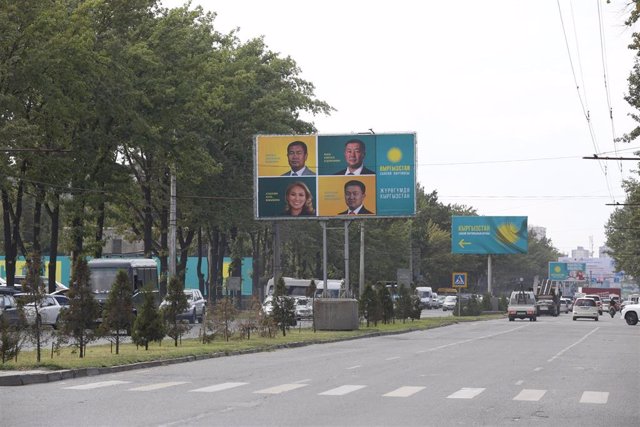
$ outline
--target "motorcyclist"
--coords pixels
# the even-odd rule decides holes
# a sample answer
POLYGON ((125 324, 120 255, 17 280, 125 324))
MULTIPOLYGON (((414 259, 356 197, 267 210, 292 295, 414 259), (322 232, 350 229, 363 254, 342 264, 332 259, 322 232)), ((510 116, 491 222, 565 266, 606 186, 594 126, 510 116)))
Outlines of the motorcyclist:
POLYGON ((609 313, 613 319, 613 316, 614 318, 616 312, 618 311, 617 302, 615 299, 611 299, 610 302, 610 306, 609 313))

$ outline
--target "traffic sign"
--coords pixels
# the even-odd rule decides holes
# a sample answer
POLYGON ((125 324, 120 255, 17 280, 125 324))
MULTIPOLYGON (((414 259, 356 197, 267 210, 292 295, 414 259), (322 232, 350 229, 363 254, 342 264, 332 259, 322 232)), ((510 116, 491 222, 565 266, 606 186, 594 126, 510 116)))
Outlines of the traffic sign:
POLYGON ((467 286, 467 273, 465 272, 456 272, 452 273, 452 287, 455 288, 466 288, 467 286))

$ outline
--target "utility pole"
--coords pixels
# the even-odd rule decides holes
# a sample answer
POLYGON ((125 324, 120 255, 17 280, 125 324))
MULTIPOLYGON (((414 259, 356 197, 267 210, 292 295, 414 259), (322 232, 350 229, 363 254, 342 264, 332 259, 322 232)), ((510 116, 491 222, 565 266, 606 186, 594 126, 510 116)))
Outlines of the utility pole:
POLYGON ((359 277, 359 296, 362 296, 365 287, 364 280, 365 282, 364 265, 364 229, 365 231, 364 222, 366 221, 360 221, 360 244, 359 277))

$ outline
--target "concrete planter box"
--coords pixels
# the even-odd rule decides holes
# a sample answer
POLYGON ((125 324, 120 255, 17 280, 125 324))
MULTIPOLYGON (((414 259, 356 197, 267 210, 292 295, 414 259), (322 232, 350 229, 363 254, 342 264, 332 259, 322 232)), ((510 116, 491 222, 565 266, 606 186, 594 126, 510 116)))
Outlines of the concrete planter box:
POLYGON ((353 299, 348 299, 320 298, 315 300, 314 305, 314 310, 315 328, 318 330, 357 330, 359 327, 358 304, 357 300, 353 299))

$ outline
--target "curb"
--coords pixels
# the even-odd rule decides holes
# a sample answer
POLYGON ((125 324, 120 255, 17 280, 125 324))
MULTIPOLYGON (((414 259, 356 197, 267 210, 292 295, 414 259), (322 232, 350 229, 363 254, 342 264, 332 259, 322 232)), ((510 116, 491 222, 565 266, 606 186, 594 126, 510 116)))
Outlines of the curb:
POLYGON ((312 345, 332 343, 360 339, 422 331, 458 324, 459 322, 427 328, 411 328, 397 331, 373 332, 358 336, 315 341, 293 342, 271 346, 231 352, 222 352, 196 356, 186 356, 172 359, 158 360, 110 367, 90 368, 84 368, 54 371, 15 371, 0 371, 0 387, 9 386, 20 386, 43 383, 122 372, 139 369, 143 369, 222 357, 233 356, 271 351, 282 349, 301 347, 312 345))

